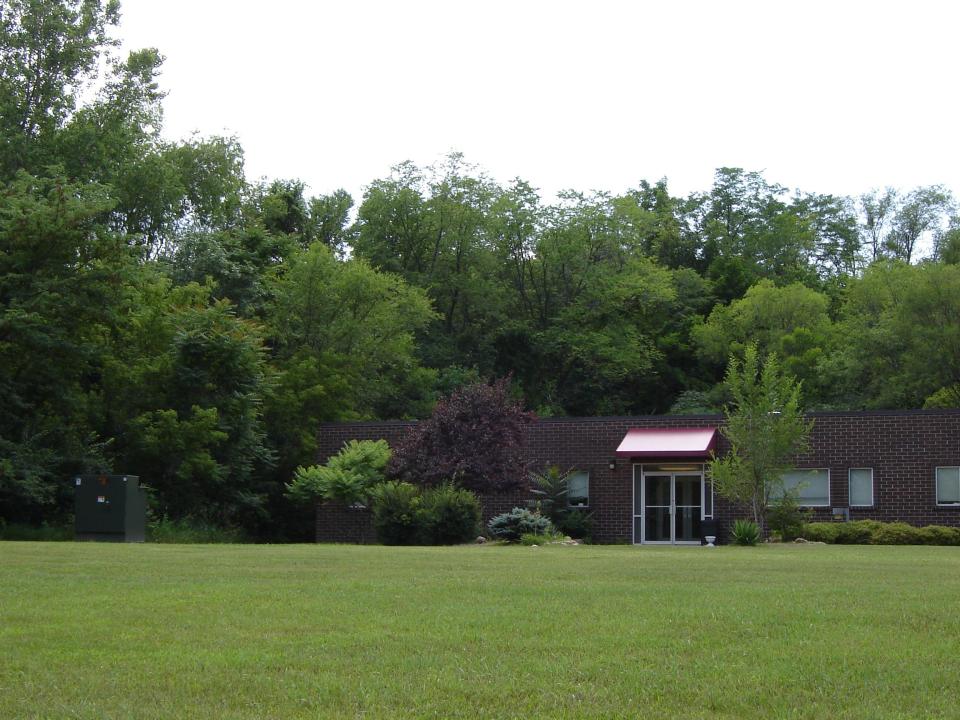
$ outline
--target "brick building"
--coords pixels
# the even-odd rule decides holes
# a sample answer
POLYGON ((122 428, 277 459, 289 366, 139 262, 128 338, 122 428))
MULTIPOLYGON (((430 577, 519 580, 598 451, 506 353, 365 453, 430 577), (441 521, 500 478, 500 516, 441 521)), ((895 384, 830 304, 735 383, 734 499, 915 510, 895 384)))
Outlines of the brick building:
MULTIPOLYGON (((703 466, 712 451, 722 455, 728 448, 718 428, 723 419, 716 415, 538 419, 530 428, 527 441, 530 469, 555 465, 576 471, 573 501, 591 510, 596 542, 671 543, 698 543, 705 533, 725 537, 734 519, 748 516, 746 511, 714 494, 703 466)), ((802 504, 811 508, 817 521, 843 514, 850 518, 960 526, 960 411, 932 410, 810 413, 814 423, 809 453, 795 459, 795 469, 784 480, 799 489, 802 504)), ((413 424, 409 422, 326 423, 320 427, 320 461, 337 452, 348 439, 384 439, 393 444, 413 424)), ((373 539, 368 513, 323 504, 317 511, 317 541, 365 541, 373 539)), ((527 491, 482 498, 485 518, 527 502, 527 491)))

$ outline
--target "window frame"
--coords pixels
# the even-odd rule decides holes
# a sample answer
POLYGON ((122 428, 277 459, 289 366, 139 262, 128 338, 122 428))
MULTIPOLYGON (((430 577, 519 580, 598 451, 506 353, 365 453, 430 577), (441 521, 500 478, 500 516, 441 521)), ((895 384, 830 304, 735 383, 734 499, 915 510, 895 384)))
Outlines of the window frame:
MULTIPOLYGON (((825 503, 810 504, 806 502, 803 502, 803 498, 798 498, 798 506, 812 508, 830 508, 832 499, 831 484, 831 473, 830 468, 816 467, 810 468, 794 468, 787 473, 796 472, 806 472, 810 473, 817 472, 826 472, 826 481, 827 497, 825 503)), ((770 494, 771 505, 783 495, 776 495, 770 494)))
MULTIPOLYGON (((949 466, 935 466, 934 483, 935 501, 937 507, 952 508, 960 508, 960 501, 942 502, 940 500, 940 494, 939 490, 940 486, 939 479, 939 470, 949 470, 953 469, 957 470, 958 476, 960 476, 960 466, 954 465, 949 466)), ((960 478, 958 478, 958 483, 960 483, 960 478)))
POLYGON ((567 508, 590 508, 590 472, 583 470, 572 470, 568 476, 567 483, 567 508), (576 475, 582 475, 586 477, 585 498, 586 503, 578 504, 572 504, 569 492, 569 479, 576 475))
POLYGON ((851 508, 868 508, 875 507, 876 500, 875 495, 874 467, 852 467, 848 469, 848 506, 851 508), (852 500, 852 473, 855 471, 870 471, 870 500, 869 504, 855 504, 852 500))

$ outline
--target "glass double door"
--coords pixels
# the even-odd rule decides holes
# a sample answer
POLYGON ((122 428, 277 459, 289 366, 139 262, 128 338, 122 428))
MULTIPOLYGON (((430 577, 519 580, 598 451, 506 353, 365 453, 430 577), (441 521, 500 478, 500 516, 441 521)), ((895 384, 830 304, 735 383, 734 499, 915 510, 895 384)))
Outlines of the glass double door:
POLYGON ((634 474, 634 543, 700 543, 703 512, 704 478, 702 472, 690 472, 644 471, 637 465, 634 474))

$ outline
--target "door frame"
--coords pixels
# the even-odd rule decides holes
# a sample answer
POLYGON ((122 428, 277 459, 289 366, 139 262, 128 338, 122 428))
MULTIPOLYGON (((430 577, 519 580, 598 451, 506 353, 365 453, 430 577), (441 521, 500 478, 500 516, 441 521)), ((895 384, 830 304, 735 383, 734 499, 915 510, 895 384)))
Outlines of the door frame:
POLYGON ((676 540, 676 476, 700 475, 700 515, 701 522, 713 517, 713 485, 707 482, 705 464, 701 462, 684 463, 680 462, 668 463, 636 463, 632 463, 631 495, 631 532, 633 544, 665 545, 701 545, 701 540, 676 540), (646 487, 645 479, 647 466, 651 467, 649 475, 670 475, 670 540, 648 541, 645 536, 646 499, 645 495, 646 487), (636 494, 638 473, 640 481, 640 514, 636 514, 637 504, 636 494), (706 513, 708 494, 710 494, 710 514, 706 513), (639 518, 640 538, 636 537, 637 522, 639 518), (691 464, 700 469, 690 469, 691 464))

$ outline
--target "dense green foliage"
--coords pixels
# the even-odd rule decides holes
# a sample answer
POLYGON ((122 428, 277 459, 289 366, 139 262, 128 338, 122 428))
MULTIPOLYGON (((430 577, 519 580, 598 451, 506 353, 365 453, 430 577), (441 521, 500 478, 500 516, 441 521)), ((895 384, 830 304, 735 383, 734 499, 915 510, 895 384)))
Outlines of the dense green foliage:
MULTIPOLYGON (((960 225, 954 200, 943 187, 875 191, 855 199, 788 190, 755 172, 721 167, 707 191, 674 198, 665 180, 617 193, 568 191, 548 200, 522 179, 500 184, 455 153, 430 168, 403 163, 370 184, 357 203, 343 190, 311 198, 298 180, 246 181, 243 149, 232 137, 163 138, 160 52, 148 48, 120 57, 112 34, 120 13, 114 0, 0 0, 0 466, 0 518, 31 523, 63 521, 70 510, 70 475, 102 469, 136 473, 154 489, 154 510, 164 517, 242 527, 254 537, 308 537, 311 516, 284 496, 296 468, 316 462, 316 424, 326 420, 429 417, 435 401, 465 384, 512 376, 510 394, 543 416, 718 411, 728 400, 722 381, 726 361, 753 340, 803 383, 807 409, 957 406, 960 402, 960 225)), ((446 467, 436 481, 455 477, 446 467)))
POLYGON ((899 522, 886 523, 877 521, 866 520, 847 522, 823 522, 805 524, 801 535, 808 540, 839 544, 908 545, 960 545, 960 528, 934 525, 919 527, 899 522))
POLYGON ((463 543, 474 539, 479 529, 481 510, 479 499, 471 492, 448 483, 433 487, 424 488, 401 481, 387 481, 374 488, 371 494, 373 521, 378 540, 387 545, 447 545, 463 543))
POLYGON ((772 504, 767 513, 767 522, 771 533, 776 535, 780 540, 789 541, 801 536, 812 512, 811 508, 806 508, 800 505, 798 489, 794 488, 785 490, 772 504))
POLYGON ((420 516, 423 527, 423 536, 425 543, 433 545, 449 545, 467 542, 475 539, 480 528, 481 514, 481 506, 478 497, 471 491, 454 486, 451 482, 425 489, 421 501, 420 516))
POLYGON ((287 487, 287 494, 294 500, 305 503, 321 501, 334 501, 349 505, 357 504, 366 505, 374 488, 385 479, 385 469, 391 456, 391 451, 386 441, 361 441, 351 440, 344 444, 340 451, 329 459, 326 464, 298 468, 291 483, 287 487))
POLYGON ((650 717, 680 719, 822 718, 888 720, 956 717, 960 667, 956 659, 960 617, 954 610, 960 590, 960 553, 956 548, 793 545, 717 549, 551 545, 536 549, 496 544, 416 548, 334 545, 141 545, 73 543, 0 543, 0 606, 3 610, 0 717, 153 720, 184 718, 227 720, 366 718, 379 720, 650 717))
POLYGON ((19 523, 10 523, 0 520, 0 540, 31 541, 69 541, 75 538, 75 528, 72 523, 68 524, 50 525, 45 523, 40 525, 19 523))
POLYGON ((174 520, 164 517, 150 521, 148 528, 148 535, 150 542, 173 544, 210 544, 241 543, 247 539, 242 530, 234 527, 226 527, 206 521, 188 517, 184 517, 174 520))
POLYGON ((378 541, 386 545, 414 545, 419 542, 421 530, 418 514, 420 508, 422 489, 411 483, 400 481, 386 481, 376 486, 371 492, 373 523, 378 541))
POLYGON ((842 544, 869 544, 873 532, 880 527, 881 522, 870 520, 857 521, 840 523, 825 522, 821 523, 810 523, 804 527, 804 538, 810 540, 842 544))

